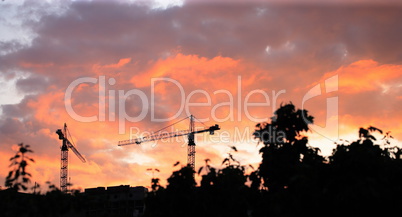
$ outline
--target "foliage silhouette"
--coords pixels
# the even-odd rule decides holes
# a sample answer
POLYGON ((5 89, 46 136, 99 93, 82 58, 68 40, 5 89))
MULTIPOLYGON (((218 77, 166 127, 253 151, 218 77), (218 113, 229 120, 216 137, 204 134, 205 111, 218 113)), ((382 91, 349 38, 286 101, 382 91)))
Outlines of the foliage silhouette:
MULTIPOLYGON (((191 210, 196 210, 195 195, 196 183, 194 177, 195 171, 188 165, 176 171, 168 178, 168 184, 166 189, 162 188, 157 189, 153 194, 149 195, 146 201, 147 205, 147 211, 144 216, 188 216, 191 210)), ((174 165, 175 166, 179 165, 179 162, 174 165)))
POLYGON ((402 193, 401 182, 402 184, 402 163, 400 159, 401 149, 396 147, 389 147, 381 148, 380 145, 373 143, 377 140, 371 133, 376 131, 382 135, 383 131, 374 127, 369 127, 366 129, 360 127, 359 134, 359 139, 348 145, 339 144, 330 158, 330 180, 327 184, 328 193, 334 198, 333 203, 337 206, 347 208, 353 213, 358 214, 362 213, 361 207, 371 207, 365 211, 373 216, 374 213, 383 215, 392 212, 386 207, 398 206, 402 201, 399 195, 402 193))
POLYGON ((197 173, 199 176, 204 169, 206 172, 207 173, 209 173, 211 168, 210 164, 209 166, 210 159, 206 159, 204 160, 205 162, 205 166, 201 166, 198 171, 197 173))
MULTIPOLYGON (((257 217, 280 216, 315 216, 328 214, 333 215, 385 215, 393 213, 391 207, 397 207, 402 201, 399 196, 402 192, 402 164, 400 156, 402 152, 401 148, 389 146, 392 138, 389 132, 385 133, 383 140, 384 147, 374 144, 376 140, 374 133, 383 134, 383 131, 375 127, 362 128, 358 130, 359 139, 349 144, 338 143, 332 155, 326 158, 320 155, 320 150, 309 146, 307 137, 302 134, 310 129, 308 125, 312 123, 314 118, 305 110, 296 109, 294 105, 290 103, 279 107, 270 123, 261 123, 256 125, 256 130, 253 135, 258 139, 263 146, 260 150, 262 160, 258 169, 246 175, 244 166, 234 158, 234 153, 229 152, 227 157, 223 159, 221 170, 212 167, 209 160, 198 170, 198 174, 202 176, 200 186, 196 187, 191 175, 195 172, 186 167, 174 172, 168 180, 169 184, 165 190, 157 191, 153 198, 149 198, 146 204, 153 204, 146 211, 147 216, 250 216, 257 217)), ((232 146, 231 151, 237 152, 236 148, 232 146)))
POLYGON ((10 159, 11 163, 10 167, 13 167, 13 170, 9 172, 5 183, 8 189, 0 191, 0 204, 1 216, 7 217, 22 216, 39 216, 43 217, 66 216, 84 216, 85 212, 85 201, 84 197, 79 190, 72 190, 70 194, 64 194, 53 184, 49 182, 46 183, 49 190, 44 194, 40 194, 40 185, 36 183, 32 188, 34 194, 20 192, 28 190, 28 186, 31 176, 27 171, 28 162, 35 162, 33 158, 27 156, 27 153, 32 153, 30 146, 21 143, 17 145, 19 148, 16 154, 10 159))
POLYGON ((159 178, 155 178, 155 173, 153 172, 160 172, 160 170, 156 168, 148 168, 147 171, 152 171, 151 188, 153 193, 155 193, 158 189, 162 187, 159 182, 160 180, 159 178))
POLYGON ((295 109, 295 106, 291 103, 285 105, 281 105, 279 109, 275 112, 275 116, 271 118, 271 123, 260 123, 256 125, 256 129, 253 135, 257 139, 264 145, 260 150, 262 154, 262 161, 259 167, 259 174, 263 180, 263 184, 271 191, 278 191, 285 188, 289 185, 291 180, 295 175, 296 169, 304 161, 315 159, 322 162, 323 158, 318 157, 317 151, 312 150, 307 145, 308 141, 307 137, 302 135, 303 132, 309 131, 308 124, 313 123, 313 117, 308 115, 306 110, 295 109))
POLYGON ((159 181, 161 180, 158 178, 152 178, 151 181, 151 186, 152 192, 155 192, 161 187, 159 181))
MULTIPOLYGON (((303 134, 308 131, 314 118, 305 110, 296 109, 294 104, 281 105, 270 122, 257 124, 253 135, 260 141, 262 158, 258 169, 246 174, 246 167, 235 156, 238 149, 230 145, 231 150, 223 160, 219 168, 213 168, 210 159, 205 159, 205 165, 198 169, 197 174, 202 177, 198 187, 195 178, 196 172, 189 166, 181 166, 179 161, 172 166, 177 169, 168 179, 166 189, 160 185, 160 179, 152 176, 151 183, 152 190, 146 199, 146 208, 144 216, 157 217, 186 217, 190 216, 199 217, 209 216, 214 217, 251 217, 286 216, 313 216, 324 215, 337 216, 392 215, 402 202, 402 162, 401 157, 402 149, 391 145, 392 135, 375 127, 360 128, 357 133, 358 139, 352 142, 340 140, 330 157, 326 158, 320 155, 320 150, 309 146, 307 137, 303 134), (382 135, 382 140, 377 140, 376 135, 382 135)), ((16 192, 28 183, 30 177, 26 171, 27 162, 21 164, 22 160, 31 161, 25 154, 31 152, 28 146, 21 144, 19 152, 10 160, 15 167, 6 180, 10 189, 0 191, 0 208, 3 216, 83 216, 85 212, 85 197, 76 190, 71 195, 64 194, 51 183, 47 183, 50 191, 45 194, 26 194, 16 192), (28 180, 24 182, 24 174, 28 180)))
POLYGON ((10 158, 11 163, 8 167, 14 167, 14 169, 10 171, 7 177, 6 176, 5 186, 17 190, 22 190, 26 191, 28 189, 27 185, 30 181, 31 174, 27 172, 26 168, 29 164, 28 165, 28 161, 35 162, 33 158, 29 157, 25 154, 34 152, 30 149, 30 145, 25 145, 21 143, 17 145, 19 146, 19 147, 17 152, 14 157, 10 158))

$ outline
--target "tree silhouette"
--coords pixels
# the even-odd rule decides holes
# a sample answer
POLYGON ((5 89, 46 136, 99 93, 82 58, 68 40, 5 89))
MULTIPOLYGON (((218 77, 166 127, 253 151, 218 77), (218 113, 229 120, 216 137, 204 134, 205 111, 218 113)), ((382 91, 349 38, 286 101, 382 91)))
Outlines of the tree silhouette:
POLYGON ((28 165, 28 161, 35 162, 32 158, 28 157, 26 154, 30 152, 34 152, 30 149, 30 145, 25 145, 21 143, 17 145, 20 147, 14 157, 10 158, 11 163, 8 167, 14 167, 14 169, 10 171, 7 177, 6 176, 5 186, 17 190, 22 190, 26 191, 28 189, 27 185, 30 181, 31 174, 27 172, 26 168, 29 164, 28 165))
MULTIPOLYGON (((235 159, 233 153, 229 152, 227 157, 222 162, 223 168, 218 170, 210 166, 208 161, 206 161, 206 166, 200 168, 199 172, 204 168, 208 168, 208 173, 202 176, 201 185, 197 192, 198 200, 198 209, 199 216, 247 216, 247 200, 248 188, 245 184, 247 177, 245 174, 245 167, 241 165, 239 161, 235 159)), ((231 151, 237 152, 237 148, 230 145, 231 151)))
POLYGON ((264 145, 260 150, 262 154, 262 161, 260 165, 258 174, 262 177, 264 186, 268 188, 271 191, 276 191, 287 188, 292 178, 295 174, 298 166, 303 159, 317 158, 317 152, 311 151, 307 144, 308 140, 307 137, 301 134, 308 131, 308 124, 313 123, 313 117, 308 115, 306 110, 295 109, 295 106, 291 103, 287 104, 281 105, 279 109, 275 112, 275 116, 271 117, 271 123, 260 123, 256 125, 256 129, 253 135, 264 145), (303 156, 309 156, 306 158, 303 156))
POLYGON ((296 109, 293 104, 289 103, 279 107, 269 123, 258 123, 253 134, 262 145, 260 151, 262 158, 259 168, 246 175, 245 167, 235 158, 236 147, 231 146, 231 150, 223 160, 220 169, 212 167, 209 159, 205 161, 205 165, 199 168, 198 173, 202 178, 198 188, 194 179, 194 171, 189 167, 182 167, 169 177, 166 189, 162 188, 155 191, 147 199, 145 216, 157 217, 162 216, 167 217, 196 216, 223 217, 227 216, 236 217, 306 216, 318 216, 324 215, 337 216, 352 215, 356 216, 391 215, 402 204, 402 162, 401 158, 402 148, 390 146, 392 137, 389 132, 385 133, 381 145, 375 144, 376 140, 374 133, 383 134, 383 131, 375 127, 360 128, 358 132, 359 140, 352 142, 338 143, 331 156, 325 158, 320 155, 320 150, 309 146, 307 137, 303 134, 309 130, 309 124, 313 123, 314 118, 305 110, 296 109))
MULTIPOLYGON (((147 210, 144 216, 176 216, 178 217, 191 215, 192 211, 196 209, 196 195, 195 197, 196 183, 194 177, 195 172, 190 165, 187 165, 172 173, 172 175, 168 179, 168 184, 166 188, 167 189, 161 188, 154 192, 155 194, 150 196, 147 200, 147 210)), ((181 163, 179 162, 173 166, 177 166, 181 163)))
POLYGON ((400 204, 402 201, 399 195, 402 193, 401 183, 402 183, 402 163, 399 157, 400 152, 400 148, 381 148, 380 145, 374 143, 377 139, 370 133, 377 132, 383 134, 382 130, 373 127, 360 128, 359 133, 359 139, 347 145, 343 144, 339 144, 330 158, 330 178, 327 187, 329 195, 333 198, 343 198, 338 200, 332 200, 333 204, 344 209, 348 209, 355 214, 364 214, 368 213, 372 215, 376 213, 383 215, 391 214, 389 207, 400 204), (368 209, 361 209, 365 207, 368 209))
POLYGON ((17 145, 19 148, 16 154, 10 159, 13 170, 9 172, 8 176, 6 178, 6 185, 8 189, 0 191, 0 204, 1 216, 7 217, 22 216, 41 216, 45 217, 58 216, 83 216, 85 209, 85 198, 78 190, 74 190, 69 194, 62 193, 54 184, 47 182, 49 190, 45 194, 41 194, 40 191, 36 192, 39 185, 35 184, 33 187, 34 191, 32 194, 19 192, 21 190, 25 191, 28 189, 27 184, 30 182, 31 174, 27 172, 28 161, 33 162, 35 161, 30 157, 26 153, 32 153, 30 146, 21 143, 17 145))
POLYGON ((200 175, 203 170, 206 172, 206 173, 202 175, 201 184, 200 182, 201 187, 207 189, 209 188, 216 183, 216 179, 217 173, 215 168, 211 167, 210 163, 209 165, 210 159, 205 159, 205 166, 201 166, 198 171, 198 175, 200 175))
POLYGON ((161 188, 160 183, 159 184, 160 179, 159 178, 155 178, 155 176, 154 172, 160 172, 160 170, 156 168, 148 168, 147 171, 152 171, 151 187, 153 193, 154 193, 161 188))

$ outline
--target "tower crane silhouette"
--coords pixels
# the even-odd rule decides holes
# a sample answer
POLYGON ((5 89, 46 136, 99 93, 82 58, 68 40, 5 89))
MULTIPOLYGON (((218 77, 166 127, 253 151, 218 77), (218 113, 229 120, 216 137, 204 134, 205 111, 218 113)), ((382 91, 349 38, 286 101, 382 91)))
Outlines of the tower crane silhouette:
POLYGON ((61 159, 60 180, 60 189, 63 193, 67 193, 68 168, 68 152, 70 148, 80 160, 84 163, 86 162, 85 158, 81 155, 75 147, 73 140, 69 131, 65 122, 63 130, 62 129, 58 129, 55 134, 58 134, 60 140, 62 140, 61 151, 61 159), (67 138, 70 137, 71 141, 67 138))
POLYGON ((214 126, 196 131, 194 127, 194 121, 195 117, 191 115, 178 121, 151 134, 151 135, 139 138, 119 141, 117 146, 124 146, 134 144, 138 145, 142 143, 175 137, 188 136, 187 160, 187 164, 192 167, 193 170, 195 170, 195 147, 196 145, 194 141, 194 135, 200 133, 209 132, 212 136, 216 130, 220 130, 219 125, 215 124, 214 126), (174 132, 161 132, 165 129, 186 119, 190 119, 189 130, 182 130, 174 132))

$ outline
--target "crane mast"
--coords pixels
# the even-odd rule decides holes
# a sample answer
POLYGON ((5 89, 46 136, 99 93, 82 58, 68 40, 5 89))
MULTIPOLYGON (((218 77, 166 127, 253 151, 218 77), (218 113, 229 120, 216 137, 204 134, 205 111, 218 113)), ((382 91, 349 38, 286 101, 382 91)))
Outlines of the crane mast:
MULTIPOLYGON (((68 169, 68 156, 67 139, 65 138, 62 139, 61 154, 61 160, 60 179, 60 190, 65 193, 67 192, 67 187, 68 169)), ((64 130, 64 135, 68 135, 66 133, 66 123, 64 126, 63 132, 64 130)))
POLYGON ((188 134, 188 139, 187 156, 187 164, 193 168, 194 171, 195 169, 195 150, 194 133, 194 119, 193 115, 190 115, 190 123, 189 128, 190 134, 188 134))
POLYGON ((82 162, 85 163, 86 161, 85 159, 78 151, 70 141, 67 137, 69 136, 68 131, 66 123, 64 125, 63 131, 62 129, 58 129, 55 133, 59 135, 59 139, 62 140, 61 151, 61 158, 60 179, 60 188, 61 192, 66 193, 68 189, 67 188, 68 184, 67 179, 68 181, 68 152, 70 148, 82 162))
MULTIPOLYGON (((184 119, 190 118, 189 130, 182 130, 175 132, 165 133, 167 132, 161 133, 155 133, 148 136, 134 139, 127 140, 123 140, 118 142, 118 146, 123 146, 127 145, 136 144, 138 145, 145 142, 154 141, 169 138, 181 136, 187 136, 188 138, 187 155, 187 164, 193 168, 194 171, 195 169, 195 152, 196 154, 195 147, 196 145, 194 139, 194 135, 200 133, 209 132, 212 136, 216 130, 220 130, 220 129, 219 125, 215 124, 215 125, 208 128, 196 131, 195 130, 194 120, 195 118, 192 114, 188 117, 184 119)), ((162 130, 160 130, 156 132, 160 132, 162 130)), ((184 120, 183 118, 181 121, 184 120)), ((164 129, 167 127, 163 128, 164 129)))

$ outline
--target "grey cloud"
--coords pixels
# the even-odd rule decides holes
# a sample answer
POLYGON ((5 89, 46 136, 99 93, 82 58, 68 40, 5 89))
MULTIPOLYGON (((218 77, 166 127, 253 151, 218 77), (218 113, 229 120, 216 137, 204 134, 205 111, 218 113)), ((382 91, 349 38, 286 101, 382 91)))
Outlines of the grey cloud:
POLYGON ((19 132, 22 127, 22 123, 17 119, 9 118, 5 118, 7 119, 1 120, 0 125, 0 132, 5 136, 9 136, 18 132, 19 132))
POLYGON ((46 77, 39 76, 35 75, 32 75, 26 78, 22 78, 17 80, 16 85, 19 90, 24 92, 27 93, 36 93, 44 91, 50 83, 46 77))
MULTIPOLYGON (((247 4, 186 4, 182 7, 175 7, 164 10, 151 10, 146 6, 125 3, 95 2, 72 2, 62 14, 40 12, 40 22, 27 21, 23 26, 29 26, 37 35, 30 46, 21 47, 19 44, 10 42, 0 44, 0 47, 13 52, 0 56, 0 68, 1 72, 13 70, 27 70, 36 75, 17 82, 18 88, 26 92, 38 90, 43 91, 49 83, 63 90, 76 78, 86 76, 93 76, 90 66, 94 64, 116 63, 119 59, 131 57, 134 63, 131 70, 118 75, 110 74, 121 80, 129 79, 132 74, 141 73, 154 61, 161 58, 168 52, 178 50, 185 54, 194 54, 210 58, 220 55, 250 62, 265 70, 273 80, 256 85, 256 87, 266 86, 273 90, 290 89, 312 84, 324 74, 357 60, 372 59, 381 63, 402 63, 402 51, 396 48, 402 47, 402 42, 399 38, 402 32, 399 23, 402 19, 401 6, 353 6, 301 5, 282 5, 257 3, 247 4), (43 68, 27 67, 21 63, 44 64, 49 66, 43 68), (265 52, 267 46, 271 47, 273 52, 265 52)), ((7 105, 2 107, 4 116, 21 117, 31 112, 25 106, 26 100, 17 105, 7 105)), ((97 92, 92 88, 76 96, 73 103, 94 103, 97 99, 97 92)), ((127 101, 127 111, 134 116, 138 113, 137 100, 127 101)), ((130 83, 125 83, 123 88, 127 90, 133 88, 130 83)), ((166 117, 162 110, 155 111, 159 117, 166 117)), ((149 90, 143 90, 148 96, 149 90)))
MULTIPOLYGON (((53 85, 64 88, 76 78, 91 74, 91 69, 83 66, 100 63, 116 63, 120 58, 131 57, 137 68, 119 76, 126 78, 132 73, 140 73, 146 69, 150 61, 161 58, 165 53, 179 48, 183 54, 195 54, 210 58, 221 55, 252 62, 264 69, 272 76, 272 81, 267 83, 271 89, 278 89, 302 86, 313 83, 324 74, 356 60, 372 58, 380 63, 401 63, 402 51, 394 48, 402 47, 402 42, 398 37, 402 31, 398 23, 402 18, 399 6, 354 6, 300 5, 288 5, 256 3, 248 4, 186 4, 182 7, 175 7, 164 10, 151 10, 146 6, 125 3, 95 2, 72 2, 63 14, 44 14, 36 24, 30 21, 24 25, 31 25, 38 36, 32 41, 32 46, 22 48, 15 52, 0 56, 0 69, 8 70, 21 68, 51 79, 53 85), (50 64, 46 69, 26 68, 18 64, 26 62, 36 64, 50 64), (271 47, 273 52, 265 52, 267 46, 271 47)), ((36 77, 18 81, 18 87, 24 91, 43 90, 46 80, 36 77)), ((96 98, 94 92, 90 95, 82 94, 75 99, 78 104, 96 98)), ((3 44, 2 46, 17 47, 12 44, 3 44)))
POLYGON ((1 105, 2 112, 3 114, 2 115, 6 117, 21 118, 25 118, 29 116, 29 115, 33 113, 32 109, 27 105, 29 101, 37 99, 36 98, 36 96, 28 95, 29 96, 25 96, 23 100, 18 104, 7 104, 1 105))
POLYGON ((26 45, 24 45, 20 42, 16 40, 12 40, 7 42, 1 41, 0 42, 0 55, 4 55, 15 52, 23 48, 26 45))
POLYGON ((309 70, 319 63, 321 67, 316 73, 332 70, 357 59, 373 58, 380 62, 391 63, 400 62, 402 52, 394 48, 402 43, 398 38, 401 33, 398 23, 402 16, 398 7, 385 6, 379 7, 361 6, 283 5, 245 4, 186 4, 182 7, 175 7, 164 10, 150 10, 145 6, 121 3, 74 2, 64 14, 43 16, 40 22, 34 28, 39 36, 33 41, 32 46, 3 58, 8 62, 20 60, 42 64, 48 63, 61 64, 77 64, 107 62, 122 57, 132 57, 135 62, 143 63, 160 58, 163 53, 179 48, 186 54, 197 54, 201 56, 212 57, 220 55, 236 58, 244 58, 283 73, 289 73, 288 65, 298 64, 300 71, 309 70), (294 50, 287 52, 274 52, 270 55, 265 54, 265 48, 269 46, 279 51, 287 42, 294 43, 294 50), (348 55, 345 59, 343 50, 347 51, 348 55), (341 50, 336 46, 344 46, 341 50))

